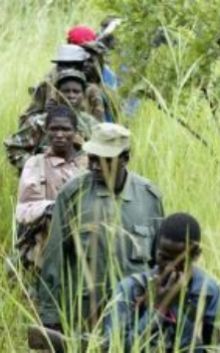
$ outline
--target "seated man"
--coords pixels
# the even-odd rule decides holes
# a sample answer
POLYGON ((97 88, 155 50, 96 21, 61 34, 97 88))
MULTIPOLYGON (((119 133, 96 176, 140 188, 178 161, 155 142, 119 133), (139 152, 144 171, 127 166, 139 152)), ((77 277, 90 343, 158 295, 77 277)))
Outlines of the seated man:
POLYGON ((41 251, 44 245, 47 233, 47 223, 48 217, 50 218, 52 209, 57 195, 62 186, 82 169, 86 169, 87 165, 87 158, 84 153, 76 151, 72 142, 75 135, 77 119, 75 114, 66 106, 61 105, 51 109, 47 116, 45 127, 48 139, 49 146, 43 154, 39 154, 28 159, 24 166, 20 181, 18 195, 18 203, 16 209, 16 218, 20 226, 20 234, 18 244, 23 261, 26 266, 31 263, 38 267, 41 267, 41 251))
MULTIPOLYGON (((213 344, 212 339, 216 319, 220 309, 220 292, 218 284, 204 272, 200 269, 194 266, 193 262, 197 259, 201 252, 200 244, 201 238, 199 223, 191 215, 184 213, 176 213, 168 217, 162 222, 159 232, 156 245, 156 263, 154 268, 150 271, 128 277, 120 282, 112 302, 113 309, 110 309, 111 313, 106 316, 105 323, 105 331, 107 342, 114 346, 114 342, 118 341, 116 337, 123 340, 124 352, 130 352, 135 343, 141 345, 141 351, 163 352, 169 353, 178 351, 202 353, 207 351, 204 347, 213 344), (159 351, 155 347, 160 347, 159 351)), ((218 352, 216 347, 213 352, 218 352)))
MULTIPOLYGON (((86 80, 83 73, 72 69, 63 70, 57 74, 56 80, 54 80, 55 90, 46 104, 45 109, 50 109, 50 107, 61 103, 67 105, 77 113, 77 129, 78 133, 75 137, 75 142, 81 144, 84 139, 88 139, 90 137, 92 128, 97 123, 96 119, 91 116, 82 110, 83 108, 83 101, 85 97, 86 80)), ((22 126, 18 131, 5 141, 6 150, 8 155, 9 161, 21 171, 26 160, 32 155, 42 153, 47 145, 45 126, 45 121, 47 113, 46 112, 42 114, 32 115, 26 119, 22 126)))

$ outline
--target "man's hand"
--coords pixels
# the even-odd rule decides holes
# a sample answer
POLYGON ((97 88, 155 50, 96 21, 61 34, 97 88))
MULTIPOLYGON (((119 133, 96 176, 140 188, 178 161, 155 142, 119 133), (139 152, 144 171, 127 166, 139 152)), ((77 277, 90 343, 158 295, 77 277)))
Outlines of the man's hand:
POLYGON ((28 342, 29 348, 34 349, 49 349, 54 346, 55 351, 64 352, 65 342, 65 336, 60 332, 56 330, 49 328, 37 326, 29 326, 28 331, 28 342))
POLYGON ((180 292, 182 287, 186 285, 189 278, 189 275, 187 275, 183 272, 179 272, 172 268, 168 267, 167 267, 162 274, 156 274, 154 280, 154 304, 160 312, 163 312, 167 310, 180 292))

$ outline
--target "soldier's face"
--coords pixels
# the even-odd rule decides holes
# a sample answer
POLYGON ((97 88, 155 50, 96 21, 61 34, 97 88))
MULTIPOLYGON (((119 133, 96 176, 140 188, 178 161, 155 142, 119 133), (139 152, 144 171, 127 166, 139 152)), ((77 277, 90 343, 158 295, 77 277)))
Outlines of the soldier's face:
POLYGON ((120 175, 122 171, 125 167, 123 160, 120 156, 115 158, 107 158, 99 157, 95 155, 89 155, 89 168, 93 174, 93 177, 96 182, 103 184, 105 184, 109 189, 114 190, 115 186, 120 178, 120 175))
POLYGON ((59 90, 61 94, 61 97, 65 104, 66 100, 68 102, 75 108, 80 108, 82 104, 84 97, 84 93, 83 89, 82 84, 76 81, 70 80, 65 82, 60 85, 59 90))
POLYGON ((83 71, 87 79, 87 80, 91 80, 91 79, 99 77, 98 76, 97 67, 99 66, 98 61, 98 57, 96 55, 92 55, 91 57, 84 61, 83 66, 83 71))
POLYGON ((47 128, 47 132, 50 145, 52 148, 55 154, 59 154, 68 150, 70 145, 74 142, 73 141, 75 131, 73 126, 68 118, 62 117, 54 117, 52 121, 49 124, 47 128))
MULTIPOLYGON (((181 242, 173 241, 162 236, 160 237, 157 247, 156 256, 156 262, 159 268, 159 272, 162 273, 165 269, 169 267, 171 272, 174 271, 177 273, 184 272, 184 270, 189 270, 192 264, 193 257, 192 254, 192 247, 190 251, 189 248, 185 242, 181 242)), ((196 250, 193 244, 193 252, 196 250)))

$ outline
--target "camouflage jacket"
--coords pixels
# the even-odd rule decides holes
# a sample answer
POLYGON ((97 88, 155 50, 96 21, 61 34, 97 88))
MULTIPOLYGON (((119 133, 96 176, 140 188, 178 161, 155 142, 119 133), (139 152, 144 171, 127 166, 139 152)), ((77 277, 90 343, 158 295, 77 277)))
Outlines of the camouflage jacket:
MULTIPOLYGON (((109 89, 102 85, 93 84, 89 84, 86 91, 85 104, 85 111, 92 115, 99 121, 113 121, 112 102, 111 93, 109 89)), ((32 115, 42 113, 46 110, 47 105, 51 98, 55 97, 54 83, 57 76, 56 67, 50 71, 50 72, 45 78, 42 82, 35 87, 30 89, 32 96, 32 100, 29 106, 26 110, 20 117, 20 124, 21 124, 32 115)))

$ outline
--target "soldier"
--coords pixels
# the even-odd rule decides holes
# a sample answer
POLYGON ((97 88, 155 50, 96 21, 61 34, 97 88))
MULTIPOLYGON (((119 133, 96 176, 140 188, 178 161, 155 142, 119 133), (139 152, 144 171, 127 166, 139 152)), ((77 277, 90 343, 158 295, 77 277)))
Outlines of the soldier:
POLYGON ((86 93, 88 101, 88 105, 90 110, 90 114, 94 115, 100 121, 104 121, 111 122, 115 120, 115 114, 114 107, 116 96, 113 96, 113 91, 110 89, 108 89, 108 85, 105 85, 103 81, 103 74, 102 76, 104 65, 104 55, 107 49, 100 41, 96 41, 94 42, 90 42, 83 44, 83 48, 89 53, 90 57, 84 61, 83 67, 83 71, 85 74, 89 85, 86 93))
POLYGON ((69 326, 81 331, 93 327, 114 285, 116 280, 127 274, 148 269, 151 259, 151 250, 157 228, 163 213, 160 193, 150 181, 127 170, 130 153, 129 130, 117 124, 103 123, 97 125, 94 129, 91 139, 83 145, 84 151, 88 153, 89 163, 89 171, 73 179, 59 194, 55 206, 49 240, 45 250, 41 284, 39 293, 40 301, 40 314, 43 324, 52 328, 61 327, 67 316, 69 326))
POLYGON ((57 194, 66 181, 87 167, 87 158, 84 153, 76 151, 72 142, 76 131, 77 117, 69 108, 63 105, 59 105, 51 109, 46 118, 45 127, 48 138, 48 148, 43 154, 39 154, 28 159, 24 166, 20 180, 18 194, 18 203, 16 209, 16 218, 22 230, 19 239, 18 246, 20 250, 23 263, 27 267, 30 263, 39 269, 41 266, 41 252, 44 245, 47 234, 47 220, 51 213, 57 194))
MULTIPOLYGON (((107 39, 107 38, 111 37, 112 33, 111 31, 114 30, 110 21, 104 28, 104 24, 101 33, 98 38, 95 32, 92 28, 82 25, 78 25, 73 27, 68 30, 67 35, 67 42, 70 44, 74 44, 83 46, 83 45, 88 43, 90 42, 94 42, 97 40, 101 42, 101 40, 105 46, 104 40, 106 39, 108 44, 109 43, 107 39)), ((115 74, 111 69, 106 63, 103 64, 102 71, 102 76, 103 84, 109 88, 113 90, 116 90, 118 85, 117 84, 117 78, 115 74)), ((113 47, 106 45, 106 49, 113 49, 113 47)))
POLYGON ((26 111, 20 118, 20 125, 30 116, 34 114, 45 113, 45 106, 47 102, 51 96, 51 90, 54 85, 54 81, 57 77, 57 73, 63 70, 71 68, 80 71, 82 71, 83 66, 83 62, 88 59, 90 55, 81 47, 77 45, 63 44, 58 47, 57 53, 55 58, 50 61, 55 64, 55 66, 40 84, 38 84, 36 88, 33 89, 32 101, 29 107, 26 111))
POLYGON ((119 283, 114 297, 111 312, 105 319, 105 334, 112 343, 123 340, 126 353, 131 351, 135 343, 139 342, 143 352, 159 352, 156 347, 163 347, 162 351, 168 353, 179 351, 201 353, 207 352, 205 347, 213 345, 214 351, 217 352, 217 348, 212 341, 216 318, 220 313, 220 289, 217 283, 199 268, 195 267, 193 263, 199 256, 201 252, 200 242, 201 238, 200 226, 195 218, 185 213, 175 213, 164 219, 159 230, 156 245, 156 265, 149 273, 145 272, 128 277, 119 283))
POLYGON ((93 116, 88 114, 85 110, 85 94, 87 86, 87 82, 84 73, 71 69, 67 70, 64 70, 58 74, 57 79, 55 82, 55 98, 49 101, 47 107, 48 110, 51 104, 66 104, 76 112, 77 116, 77 130, 79 134, 84 140, 88 140, 91 136, 92 129, 98 122, 93 116))
MULTIPOLYGON (((60 103, 63 103, 67 105, 77 113, 77 134, 75 134, 75 144, 77 141, 80 146, 83 140, 90 138, 92 127, 97 123, 96 119, 91 116, 87 113, 83 111, 83 103, 85 99, 86 79, 83 73, 73 69, 69 69, 65 70, 61 70, 57 75, 56 79, 54 79, 54 88, 50 95, 51 96, 46 105, 47 112, 52 105, 53 106, 60 103)), ((22 170, 25 161, 33 154, 41 153, 46 148, 47 144, 45 126, 45 121, 47 113, 31 115, 22 125, 18 132, 14 134, 4 142, 5 144, 8 156, 10 162, 20 170, 22 170)))

